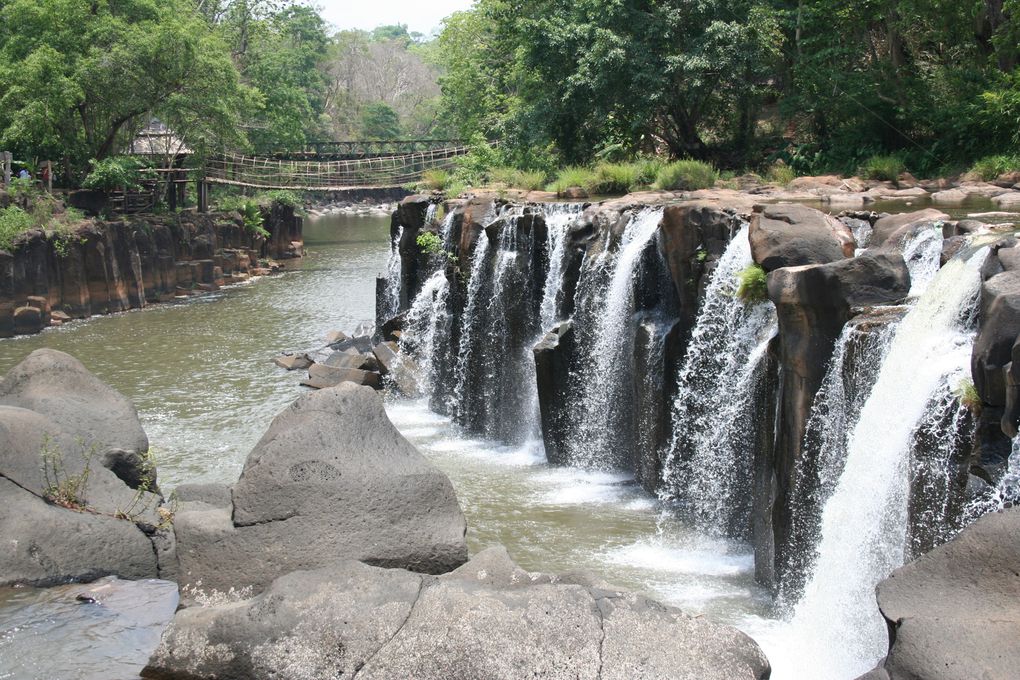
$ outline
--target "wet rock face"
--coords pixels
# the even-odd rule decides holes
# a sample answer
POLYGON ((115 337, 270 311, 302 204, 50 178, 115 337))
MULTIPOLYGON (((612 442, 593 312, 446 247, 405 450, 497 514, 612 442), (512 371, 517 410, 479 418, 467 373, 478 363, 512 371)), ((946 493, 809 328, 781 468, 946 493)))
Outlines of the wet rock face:
POLYGON ((218 507, 202 501, 183 503, 175 520, 181 582, 221 591, 250 585, 260 590, 282 574, 353 559, 388 567, 400 567, 427 573, 443 573, 466 561, 465 521, 450 482, 404 439, 386 417, 381 398, 370 388, 346 384, 304 396, 278 416, 249 456, 239 481, 233 486, 231 507, 218 507))
POLYGON ((791 558, 786 552, 792 544, 793 512, 789 502, 798 461, 801 457, 808 418, 816 395, 821 384, 836 341, 844 325, 852 317, 851 308, 896 303, 905 298, 910 290, 910 275, 903 258, 897 253, 869 251, 856 258, 840 260, 829 264, 782 268, 774 271, 768 277, 768 295, 776 306, 779 322, 779 361, 781 380, 775 465, 775 507, 773 522, 778 577, 781 581, 785 576, 786 564, 791 558))
POLYGON ((919 211, 884 216, 876 221, 870 242, 872 246, 893 245, 901 244, 919 227, 929 226, 937 222, 944 222, 950 219, 949 215, 937 209, 926 209, 919 211))
POLYGON ((854 255, 855 241, 849 227, 822 212, 802 205, 790 204, 765 205, 752 216, 749 234, 754 261, 768 271, 780 268, 831 263, 854 255))
POLYGON ((1020 509, 1015 508, 984 516, 950 542, 896 571, 878 586, 878 604, 889 626, 891 646, 883 668, 891 680, 963 680, 973 678, 1007 679, 1015 677, 1020 661, 1016 640, 1020 638, 1020 580, 1016 572, 1020 560, 1020 509))
POLYGON ((560 578, 526 572, 514 564, 502 547, 485 550, 462 567, 440 578, 396 570, 384 570, 352 562, 282 576, 262 595, 232 603, 190 607, 178 613, 142 676, 148 678, 212 677, 223 678, 273 677, 285 680, 314 677, 415 678, 423 680, 452 678, 505 679, 522 677, 565 678, 675 678, 679 680, 762 680, 769 675, 769 665, 753 641, 730 627, 717 625, 579 575, 560 578))

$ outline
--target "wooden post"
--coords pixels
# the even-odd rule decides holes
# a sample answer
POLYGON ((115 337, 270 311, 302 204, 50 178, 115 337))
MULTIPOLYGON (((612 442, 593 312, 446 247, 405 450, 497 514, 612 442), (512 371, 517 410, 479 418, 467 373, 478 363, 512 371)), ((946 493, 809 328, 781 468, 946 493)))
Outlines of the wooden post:
POLYGON ((13 157, 11 152, 5 151, 0 153, 0 166, 2 166, 3 178, 3 182, 4 186, 9 186, 11 182, 12 166, 12 161, 13 157))
POLYGON ((53 189, 53 166, 52 161, 48 160, 43 163, 46 169, 46 191, 52 195, 53 189))
POLYGON ((199 179, 197 184, 198 204, 198 210, 200 213, 204 213, 208 212, 208 184, 203 179, 199 179))

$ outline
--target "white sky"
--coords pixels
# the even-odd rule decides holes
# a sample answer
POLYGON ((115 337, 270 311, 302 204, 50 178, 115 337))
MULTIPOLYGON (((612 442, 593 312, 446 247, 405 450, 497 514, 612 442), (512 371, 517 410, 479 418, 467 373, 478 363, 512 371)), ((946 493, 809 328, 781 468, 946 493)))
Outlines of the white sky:
POLYGON ((406 24, 411 32, 416 31, 428 35, 435 29, 439 28, 442 20, 454 12, 467 9, 473 4, 473 0, 313 0, 312 4, 319 6, 325 19, 339 29, 350 29, 355 28, 369 30, 381 25, 406 24))

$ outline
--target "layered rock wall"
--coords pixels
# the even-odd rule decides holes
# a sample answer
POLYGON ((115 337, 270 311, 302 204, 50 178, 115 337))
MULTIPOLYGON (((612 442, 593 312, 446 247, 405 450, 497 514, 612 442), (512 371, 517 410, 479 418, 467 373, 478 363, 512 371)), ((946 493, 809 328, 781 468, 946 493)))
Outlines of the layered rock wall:
POLYGON ((227 283, 241 281, 260 268, 260 260, 299 257, 302 253, 302 219, 286 206, 276 205, 266 209, 264 226, 270 235, 266 239, 246 229, 237 214, 200 214, 187 212, 172 216, 140 216, 112 222, 87 222, 72 235, 49 235, 37 229, 20 237, 10 252, 0 250, 0 337, 38 332, 53 322, 135 309, 200 290, 212 290, 227 283))

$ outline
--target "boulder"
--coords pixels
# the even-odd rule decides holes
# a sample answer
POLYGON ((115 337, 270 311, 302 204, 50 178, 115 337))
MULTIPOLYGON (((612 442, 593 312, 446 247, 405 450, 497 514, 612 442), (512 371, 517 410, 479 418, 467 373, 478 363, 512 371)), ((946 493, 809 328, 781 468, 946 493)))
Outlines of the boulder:
POLYGON ((874 246, 891 245, 899 245, 919 227, 949 220, 950 216, 939 210, 930 208, 918 211, 884 216, 876 221, 870 242, 874 246))
POLYGON ((322 364, 314 364, 309 369, 309 375, 307 379, 301 382, 301 385, 318 389, 323 389, 337 386, 343 383, 368 386, 378 390, 382 387, 381 376, 377 373, 351 368, 338 368, 322 364))
POLYGON ((1012 349, 1020 333, 1020 271, 1013 270, 996 274, 983 283, 980 296, 979 331, 974 344, 971 367, 975 386, 984 403, 995 406, 1004 406, 1006 402, 1006 380, 1003 368, 1012 361, 1012 349))
POLYGON ((251 584, 259 591, 280 575, 298 569, 312 569, 350 559, 427 573, 443 573, 466 561, 465 522, 450 481, 405 440, 387 418, 381 398, 369 388, 346 384, 303 396, 274 419, 270 428, 250 454, 240 478, 232 490, 232 507, 218 507, 206 502, 182 503, 174 522, 182 582, 222 591, 251 584))
POLYGON ((305 354, 285 354, 273 359, 274 364, 289 371, 298 370, 303 370, 309 368, 312 364, 311 359, 305 354))
POLYGON ((853 236, 848 227, 834 218, 807 206, 792 204, 765 205, 752 216, 749 235, 754 260, 768 272, 784 267, 823 264, 853 256, 856 246, 853 236))
POLYGON ((891 645, 884 667, 890 680, 969 680, 973 678, 1004 680, 1015 678, 1020 664, 1020 650, 1015 643, 1020 637, 1020 577, 1017 572, 1020 561, 1020 507, 985 516, 960 533, 955 539, 896 571, 877 587, 878 605, 889 626, 891 645))
POLYGON ((1020 209, 1020 191, 1010 191, 994 197, 991 199, 999 209, 1006 210, 1011 210, 1020 209))
POLYGON ((6 547, 0 553, 0 588, 15 585, 51 586, 70 581, 89 581, 108 575, 117 575, 129 579, 157 578, 159 574, 152 542, 137 526, 130 522, 106 515, 89 512, 78 512, 50 504, 6 478, 0 477, 0 531, 6 547))
POLYGON ((342 331, 334 330, 330 331, 326 334, 326 341, 327 345, 331 345, 335 344, 340 343, 347 340, 348 338, 347 334, 342 331))
POLYGON ((379 343, 372 351, 380 367, 380 372, 405 396, 413 397, 420 394, 420 388, 417 376, 420 375, 420 370, 414 361, 409 357, 402 355, 398 352, 398 346, 396 342, 379 343))
POLYGON ((112 471, 103 466, 103 455, 66 432, 52 419, 42 414, 11 406, 0 406, 0 475, 40 498, 49 498, 78 510, 85 510, 113 517, 126 515, 138 522, 154 526, 160 523, 157 512, 161 499, 154 494, 131 488, 112 471))
POLYGON ((262 596, 179 611, 143 674, 147 678, 215 677, 221 680, 270 677, 282 680, 331 677, 444 679, 449 678, 507 679, 525 677, 591 679, 761 680, 768 677, 770 667, 755 643, 736 630, 697 618, 577 574, 560 579, 521 570, 500 546, 482 552, 458 570, 441 577, 423 576, 400 570, 385 570, 351 562, 280 577, 262 596))
POLYGON ((59 423, 62 430, 75 437, 81 438, 85 446, 95 446, 99 455, 110 449, 139 453, 148 452, 148 440, 134 407, 125 397, 92 374, 75 358, 65 353, 50 349, 38 349, 9 371, 0 384, 0 405, 22 407, 50 417, 59 423))
POLYGON ((413 195, 405 198, 398 204, 396 212, 396 219, 398 223, 405 228, 405 231, 416 231, 425 226, 427 212, 429 206, 432 202, 432 197, 428 195, 413 195))
POLYGON ((371 370, 377 365, 372 355, 364 354, 353 349, 349 349, 341 352, 334 352, 324 359, 323 364, 330 367, 337 368, 345 368, 361 370, 371 370))

